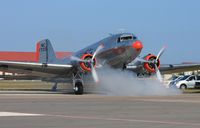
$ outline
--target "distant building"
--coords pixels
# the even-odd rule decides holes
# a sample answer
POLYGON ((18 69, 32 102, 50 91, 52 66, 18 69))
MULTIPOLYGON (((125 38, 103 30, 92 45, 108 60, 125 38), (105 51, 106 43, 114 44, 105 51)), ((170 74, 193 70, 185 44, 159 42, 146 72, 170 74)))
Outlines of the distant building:
MULTIPOLYGON (((0 60, 12 61, 16 61, 31 62, 37 62, 36 53, 37 52, 8 52, 4 51, 6 52, 0 52, 0 60)), ((56 54, 57 58, 61 58, 68 57, 73 53, 71 52, 56 52, 56 54)))

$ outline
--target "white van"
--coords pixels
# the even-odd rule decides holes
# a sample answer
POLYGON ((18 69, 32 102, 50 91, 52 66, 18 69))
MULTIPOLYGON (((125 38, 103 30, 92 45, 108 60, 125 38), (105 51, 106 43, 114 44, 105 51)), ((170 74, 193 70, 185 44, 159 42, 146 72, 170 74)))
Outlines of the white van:
POLYGON ((187 75, 183 77, 175 83, 176 87, 181 89, 194 88, 199 88, 200 86, 200 76, 192 75, 187 75))

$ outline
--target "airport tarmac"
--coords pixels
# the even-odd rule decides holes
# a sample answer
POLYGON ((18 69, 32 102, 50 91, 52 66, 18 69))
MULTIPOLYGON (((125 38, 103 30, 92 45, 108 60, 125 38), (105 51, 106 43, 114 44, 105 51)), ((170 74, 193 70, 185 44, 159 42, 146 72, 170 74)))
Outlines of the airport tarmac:
POLYGON ((21 94, 17 93, 0 93, 0 128, 47 128, 51 127, 62 128, 123 128, 166 128, 200 128, 200 94, 184 94, 169 96, 108 96, 97 94, 87 94, 79 96, 71 94, 52 94, 48 93, 44 94, 28 93, 21 94))

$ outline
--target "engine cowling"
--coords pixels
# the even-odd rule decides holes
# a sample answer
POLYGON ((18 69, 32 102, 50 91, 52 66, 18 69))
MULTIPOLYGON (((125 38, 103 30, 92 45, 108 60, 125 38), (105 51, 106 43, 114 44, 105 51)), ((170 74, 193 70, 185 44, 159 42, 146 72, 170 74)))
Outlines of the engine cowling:
MULTIPOLYGON (((91 64, 89 63, 93 63, 93 66, 96 67, 96 57, 95 59, 94 57, 93 62, 92 61, 90 62, 80 62, 80 67, 85 71, 89 71, 90 73, 91 69, 91 65, 90 67, 91 64)), ((80 58, 83 60, 91 60, 93 56, 92 54, 85 54, 80 58)))
MULTIPOLYGON (((156 72, 155 65, 156 64, 159 70, 160 66, 160 61, 158 58, 157 62, 153 63, 149 63, 145 62, 144 64, 144 68, 149 72, 151 73, 155 73, 156 72)), ((152 61, 156 60, 157 57, 155 55, 151 54, 148 55, 143 58, 148 61, 152 61)))

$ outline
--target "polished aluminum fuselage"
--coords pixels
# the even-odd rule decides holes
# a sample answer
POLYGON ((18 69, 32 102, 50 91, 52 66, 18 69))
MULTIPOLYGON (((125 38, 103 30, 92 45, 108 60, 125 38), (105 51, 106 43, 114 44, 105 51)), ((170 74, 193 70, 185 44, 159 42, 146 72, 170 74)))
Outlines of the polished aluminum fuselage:
POLYGON ((90 53, 88 54, 93 54, 99 45, 103 45, 103 48, 96 57, 98 63, 103 64, 101 65, 107 64, 112 67, 119 68, 121 68, 132 61, 140 54, 141 50, 142 49, 138 50, 134 49, 132 45, 135 41, 137 41, 138 40, 134 39, 126 41, 118 42, 117 40, 123 34, 119 34, 115 35, 111 35, 111 36, 99 41, 98 42, 87 47, 79 51, 74 53, 74 56, 80 57, 84 54, 90 53))

